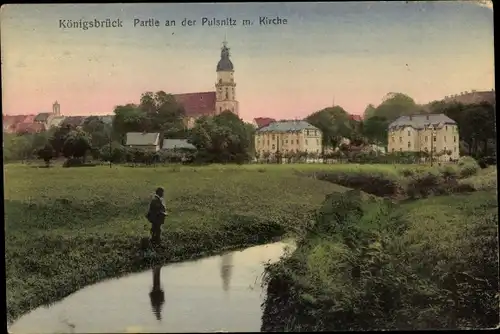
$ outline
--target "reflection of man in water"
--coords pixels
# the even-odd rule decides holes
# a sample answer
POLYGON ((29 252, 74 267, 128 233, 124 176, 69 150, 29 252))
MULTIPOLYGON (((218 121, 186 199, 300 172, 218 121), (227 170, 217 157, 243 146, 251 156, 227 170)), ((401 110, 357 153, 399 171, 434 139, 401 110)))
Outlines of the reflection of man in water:
POLYGON ((162 290, 160 280, 161 266, 158 266, 153 269, 153 286, 151 291, 149 294, 151 302, 152 309, 155 316, 157 320, 161 320, 161 315, 162 307, 165 301, 164 296, 164 291, 162 290))
POLYGON ((153 199, 150 204, 148 213, 147 218, 151 224, 151 242, 156 245, 160 244, 161 238, 161 227, 164 223, 165 217, 167 215, 166 208, 163 197, 164 195, 164 189, 159 186, 156 191, 153 199))
POLYGON ((221 276, 223 285, 223 289, 224 291, 228 291, 229 289, 232 272, 232 259, 233 255, 232 253, 228 253, 223 255, 222 255, 220 271, 221 276))

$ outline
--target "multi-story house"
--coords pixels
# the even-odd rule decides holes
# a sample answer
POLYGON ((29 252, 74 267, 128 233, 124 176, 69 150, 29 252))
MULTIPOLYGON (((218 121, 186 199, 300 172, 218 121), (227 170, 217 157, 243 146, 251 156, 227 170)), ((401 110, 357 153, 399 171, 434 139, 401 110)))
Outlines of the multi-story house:
POLYGON ((322 134, 319 129, 302 120, 294 120, 290 121, 283 121, 273 122, 266 126, 256 130, 255 139, 255 150, 262 157, 266 152, 272 155, 278 152, 285 154, 289 152, 300 152, 321 153, 322 149, 322 134))
POLYGON ((388 126, 388 153, 399 152, 426 152, 436 160, 443 161, 457 160, 459 157, 459 133, 457 123, 453 120, 443 114, 424 114, 420 115, 401 116, 388 126))

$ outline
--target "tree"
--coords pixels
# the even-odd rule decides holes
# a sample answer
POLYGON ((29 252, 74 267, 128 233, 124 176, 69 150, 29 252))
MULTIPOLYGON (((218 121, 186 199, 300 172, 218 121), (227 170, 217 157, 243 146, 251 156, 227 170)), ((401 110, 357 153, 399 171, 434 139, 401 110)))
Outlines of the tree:
POLYGON ((371 143, 386 145, 387 143, 387 132, 389 121, 385 117, 375 116, 365 119, 363 122, 363 134, 371 143))
POLYGON ((46 164, 47 167, 51 166, 50 165, 50 161, 55 157, 55 153, 53 148, 48 142, 44 147, 38 150, 38 158, 43 159, 46 164))
POLYGON ((375 111, 376 109, 374 105, 373 104, 369 104, 366 108, 363 114, 363 119, 367 119, 371 117, 375 116, 375 111))
POLYGON ((348 113, 344 109, 338 106, 323 109, 312 114, 307 117, 305 120, 322 131, 322 140, 323 154, 326 147, 336 147, 342 138, 352 138, 355 133, 354 125, 350 118, 348 113))
POLYGON ((382 117, 386 119, 391 122, 399 117, 403 115, 409 115, 419 113, 421 112, 421 107, 415 103, 415 101, 410 97, 402 93, 388 93, 384 98, 382 103, 373 111, 373 116, 377 116, 382 117))
POLYGON ((84 120, 82 127, 83 131, 89 134, 92 140, 91 145, 93 149, 98 150, 111 141, 112 129, 110 125, 104 123, 99 117, 95 116, 91 116, 84 120))
POLYGON ((100 158, 104 161, 109 161, 113 163, 117 163, 124 162, 126 159, 126 148, 119 143, 113 141, 110 145, 109 143, 105 145, 99 150, 99 154, 100 158))
POLYGON ((198 151, 197 155, 199 160, 207 162, 225 163, 228 162, 240 162, 249 161, 252 156, 251 148, 252 138, 248 128, 242 120, 236 115, 229 111, 225 111, 220 114, 212 118, 203 117, 197 120, 188 140, 192 144, 196 147, 198 151))
POLYGON ((28 136, 24 135, 6 134, 4 132, 4 145, 3 150, 4 156, 4 160, 7 161, 25 160, 31 158, 33 151, 32 146, 30 140, 28 136))
POLYGON ((68 126, 63 126, 56 129, 53 133, 49 140, 49 143, 52 147, 55 153, 56 157, 60 155, 62 153, 64 145, 69 133, 73 130, 71 128, 68 124, 68 126))
POLYGON ((83 162, 85 160, 85 156, 87 152, 91 149, 91 139, 90 135, 85 132, 81 130, 72 130, 68 135, 64 143, 63 150, 63 155, 67 158, 83 158, 83 162))
POLYGON ((164 91, 159 91, 155 93, 149 92, 142 94, 139 105, 131 104, 117 106, 114 111, 115 115, 113 122, 113 129, 115 133, 116 139, 123 140, 127 132, 161 132, 165 138, 188 138, 188 133, 184 121, 185 112, 183 106, 177 102, 173 95, 165 93, 164 91))

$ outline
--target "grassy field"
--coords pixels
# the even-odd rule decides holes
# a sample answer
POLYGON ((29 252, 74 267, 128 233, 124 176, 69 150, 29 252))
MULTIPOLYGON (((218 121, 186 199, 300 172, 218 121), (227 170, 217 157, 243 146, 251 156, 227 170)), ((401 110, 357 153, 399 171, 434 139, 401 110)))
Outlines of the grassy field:
MULTIPOLYGON (((166 192, 166 202, 170 214, 163 228, 163 244, 154 261, 166 262, 182 260, 226 249, 267 242, 274 237, 289 233, 304 235, 309 229, 313 211, 320 207, 327 194, 347 191, 343 186, 368 190, 372 189, 363 185, 374 180, 383 184, 390 179, 398 185, 406 185, 412 177, 430 172, 443 173, 440 169, 423 166, 393 165, 357 165, 353 164, 333 165, 314 164, 300 165, 216 165, 199 167, 175 166, 142 167, 108 166, 64 168, 58 166, 51 168, 37 168, 38 165, 9 164, 4 167, 5 183, 6 262, 8 318, 10 322, 23 313, 42 304, 55 301, 85 286, 103 279, 143 269, 150 265, 150 261, 138 255, 140 239, 149 235, 149 225, 144 218, 151 195, 156 187, 163 186, 166 192), (320 181, 317 174, 335 176, 330 182, 320 181)), ((459 182, 473 182, 478 189, 486 188, 496 176, 490 168, 459 182)), ((330 268, 319 260, 324 269, 330 268)))
MULTIPOLYGON (((19 164, 7 164, 5 168, 5 188, 6 263, 8 316, 10 320, 43 303, 54 301, 82 287, 107 277, 112 277, 146 267, 148 263, 137 257, 140 239, 149 235, 149 225, 144 217, 151 196, 157 186, 165 186, 167 206, 170 214, 163 228, 164 246, 158 254, 158 261, 164 262, 184 259, 207 252, 219 251, 225 248, 265 242, 285 232, 299 230, 308 217, 310 210, 318 207, 326 194, 345 189, 336 185, 296 175, 294 168, 272 166, 251 166, 161 167, 137 168, 118 166, 111 168, 105 166, 78 168, 40 168, 19 164)), ((314 167, 295 165, 299 169, 309 169, 314 167)))
MULTIPOLYGON (((492 328, 499 323, 498 276, 498 210, 496 186, 496 169, 489 167, 459 181, 465 184, 470 184, 475 191, 457 194, 447 194, 396 203, 378 198, 362 198, 354 191, 326 198, 315 220, 302 237, 297 250, 290 258, 270 267, 268 271, 269 289, 263 320, 262 331, 316 331, 394 329, 423 330, 427 329, 492 328)), ((428 187, 433 188, 437 184, 418 177, 428 187)))

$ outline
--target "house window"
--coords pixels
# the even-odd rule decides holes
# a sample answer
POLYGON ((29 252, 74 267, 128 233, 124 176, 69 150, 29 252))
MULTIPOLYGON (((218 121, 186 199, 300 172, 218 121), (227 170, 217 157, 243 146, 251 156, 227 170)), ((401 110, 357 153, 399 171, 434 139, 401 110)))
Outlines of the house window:
POLYGON ((448 126, 445 126, 445 130, 447 131, 448 130, 448 126))
POLYGON ((433 152, 435 152, 436 151, 436 147, 434 146, 433 148, 433 152))
POLYGON ((411 136, 411 131, 408 131, 408 136, 411 136))
POLYGON ((317 136, 317 130, 314 130, 314 135, 317 136))
POLYGON ((408 148, 411 148, 411 142, 409 140, 408 144, 408 148))
POLYGON ((275 149, 275 145, 273 143, 272 147, 273 151, 275 149))
POLYGON ((454 136, 454 140, 455 144, 457 140, 456 137, 457 136, 454 136))
POLYGON ((299 140, 297 138, 296 142, 297 146, 299 144, 299 140))
POLYGON ((285 143, 288 144, 288 140, 285 140, 285 143))
POLYGON ((395 138, 393 136, 392 138, 392 142, 394 143, 395 142, 395 138))
POLYGON ((319 139, 316 139, 316 142, 318 146, 319 144, 319 139))
POLYGON ((426 152, 428 152, 428 147, 425 147, 424 150, 426 152))
POLYGON ((308 145, 308 140, 306 139, 305 141, 305 145, 308 145))
POLYGON ((428 136, 425 136, 425 142, 428 142, 428 136))
POLYGON ((396 149, 392 148, 392 152, 396 151, 394 150, 396 149))
POLYGON ((433 140, 435 143, 437 139, 436 136, 433 136, 433 140))
POLYGON ((273 133, 272 138, 273 142, 275 139, 275 135, 273 133))
POLYGON ((309 136, 309 130, 306 130, 306 135, 309 136))
POLYGON ((402 137, 399 137, 399 142, 402 143, 402 137))
POLYGON ((444 136, 444 142, 446 142, 446 136, 444 136))

